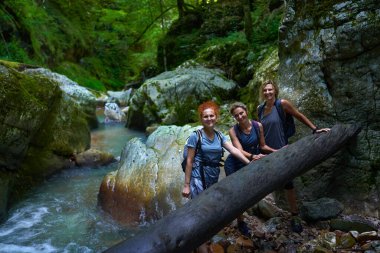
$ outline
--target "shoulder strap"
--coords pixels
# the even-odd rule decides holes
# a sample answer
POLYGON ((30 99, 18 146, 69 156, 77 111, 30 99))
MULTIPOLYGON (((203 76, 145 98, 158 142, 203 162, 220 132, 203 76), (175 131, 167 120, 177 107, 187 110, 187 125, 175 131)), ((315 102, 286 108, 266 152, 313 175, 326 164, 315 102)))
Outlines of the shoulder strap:
POLYGON ((285 122, 285 113, 282 107, 281 103, 281 99, 276 99, 275 102, 275 106, 281 119, 284 124, 285 122))
POLYGON ((238 124, 235 124, 233 127, 236 135, 239 140, 240 142, 241 140, 240 131, 238 127, 238 124))
POLYGON ((263 103, 258 106, 258 120, 261 121, 262 113, 263 115, 263 110, 265 106, 266 102, 263 103))
MULTIPOLYGON (((206 184, 204 171, 203 166, 203 161, 204 161, 203 157, 203 153, 201 151, 201 158, 200 171, 202 184, 204 191, 207 187, 207 184, 206 184)), ((201 148, 201 144, 202 134, 201 129, 198 129, 196 132, 198 136, 198 139, 196 147, 196 152, 202 150, 201 148)))
POLYGON ((258 138, 259 140, 260 136, 260 129, 257 121, 253 120, 251 121, 255 131, 258 138))
POLYGON ((225 156, 224 155, 223 141, 221 132, 216 130, 214 130, 220 142, 222 150, 221 157, 225 156))
POLYGON ((200 149, 201 151, 201 142, 202 136, 201 129, 199 129, 195 131, 196 133, 198 138, 196 146, 196 151, 195 149, 196 154, 200 149))
POLYGON ((223 143, 223 140, 220 132, 216 130, 214 130, 222 146, 223 143))

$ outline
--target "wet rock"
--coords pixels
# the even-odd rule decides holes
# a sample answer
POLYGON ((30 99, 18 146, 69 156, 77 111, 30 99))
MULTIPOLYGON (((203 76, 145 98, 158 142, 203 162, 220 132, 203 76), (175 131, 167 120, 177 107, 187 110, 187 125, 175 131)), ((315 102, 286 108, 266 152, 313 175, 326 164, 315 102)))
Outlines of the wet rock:
POLYGON ((368 241, 370 241, 379 240, 380 238, 380 237, 376 231, 368 231, 370 232, 365 232, 358 235, 357 240, 360 244, 362 244, 368 241))
POLYGON ((86 166, 101 166, 109 164, 116 161, 115 157, 110 153, 94 149, 90 149, 78 154, 74 157, 74 160, 76 165, 81 167, 86 166))
POLYGON ((350 215, 352 216, 344 216, 336 219, 332 219, 330 222, 331 229, 334 230, 340 230, 345 231, 347 232, 352 230, 360 232, 360 233, 375 230, 376 232, 379 228, 379 224, 363 217, 355 215, 350 215))
POLYGON ((336 243, 337 247, 342 248, 349 248, 353 247, 356 243, 356 241, 354 237, 349 233, 343 233, 341 234, 336 234, 336 243))
POLYGON ((314 221, 324 220, 337 217, 343 210, 344 206, 338 201, 334 199, 330 198, 321 198, 319 199, 314 201, 310 201, 310 202, 305 201, 302 203, 303 205, 301 209, 302 216, 305 220, 314 221))

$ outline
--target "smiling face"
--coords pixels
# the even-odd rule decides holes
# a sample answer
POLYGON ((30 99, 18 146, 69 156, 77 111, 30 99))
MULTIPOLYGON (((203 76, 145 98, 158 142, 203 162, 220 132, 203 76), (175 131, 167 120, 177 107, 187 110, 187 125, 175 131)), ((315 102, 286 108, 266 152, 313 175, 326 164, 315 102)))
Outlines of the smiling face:
POLYGON ((244 108, 240 107, 236 107, 232 112, 232 114, 235 119, 238 123, 241 123, 248 119, 247 111, 244 108))
POLYGON ((271 84, 267 84, 263 87, 262 91, 263 93, 263 97, 266 101, 270 100, 274 100, 276 98, 276 94, 275 87, 271 84))
POLYGON ((208 108, 204 110, 203 111, 201 117, 201 121, 202 125, 206 128, 213 128, 215 125, 217 121, 217 116, 215 112, 212 108, 208 108))

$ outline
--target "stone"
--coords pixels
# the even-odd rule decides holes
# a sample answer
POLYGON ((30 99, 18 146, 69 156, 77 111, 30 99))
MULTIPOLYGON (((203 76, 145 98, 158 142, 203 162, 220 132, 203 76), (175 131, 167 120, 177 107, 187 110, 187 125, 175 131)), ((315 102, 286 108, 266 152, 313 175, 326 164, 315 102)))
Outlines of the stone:
POLYGON ((76 165, 81 167, 86 166, 104 166, 116 161, 115 157, 110 153, 94 149, 90 149, 83 152, 76 155, 75 154, 74 160, 76 165))
POLYGON ((198 117, 196 110, 200 101, 204 101, 207 99, 214 99, 220 102, 233 95, 236 88, 236 83, 226 78, 221 70, 215 69, 208 69, 194 62, 185 62, 174 70, 165 72, 158 75, 145 81, 140 88, 136 90, 130 100, 127 126, 133 128, 144 130, 148 126, 154 123, 183 125, 187 123, 197 121, 198 117))
POLYGON ((305 220, 314 221, 325 220, 337 217, 343 210, 343 205, 338 201, 334 199, 330 198, 321 198, 314 201, 306 201, 302 202, 302 205, 301 210, 302 216, 305 220))

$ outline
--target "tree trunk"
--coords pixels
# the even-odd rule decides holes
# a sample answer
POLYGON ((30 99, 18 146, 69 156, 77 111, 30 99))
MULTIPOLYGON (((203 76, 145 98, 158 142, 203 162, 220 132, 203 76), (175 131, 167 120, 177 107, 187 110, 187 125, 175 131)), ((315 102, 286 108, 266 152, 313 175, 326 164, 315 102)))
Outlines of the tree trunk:
POLYGON ((248 40, 251 44, 253 40, 253 31, 251 14, 250 1, 251 0, 241 0, 242 2, 244 13, 244 29, 247 41, 248 40))
POLYGON ((179 19, 182 19, 184 15, 184 0, 177 0, 177 4, 179 19))
POLYGON ((180 208, 166 216, 153 225, 146 231, 142 232, 134 237, 108 249, 106 253, 123 252, 155 253, 190 252, 209 239, 231 222, 240 214, 248 208, 252 206, 274 190, 282 188, 286 183, 305 172, 334 154, 346 143, 360 132, 360 127, 356 125, 335 125, 330 132, 306 136, 297 142, 246 166, 237 172, 225 178, 205 191, 196 198, 190 201, 180 208))

